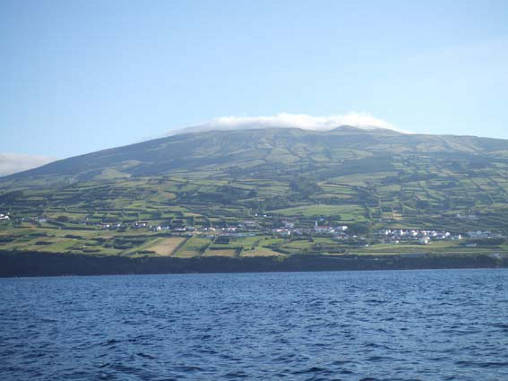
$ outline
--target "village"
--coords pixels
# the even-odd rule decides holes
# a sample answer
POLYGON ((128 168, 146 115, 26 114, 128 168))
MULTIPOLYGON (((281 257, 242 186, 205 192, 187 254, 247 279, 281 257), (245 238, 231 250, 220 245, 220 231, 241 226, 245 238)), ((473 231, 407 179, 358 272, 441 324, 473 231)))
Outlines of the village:
MULTIPOLYGON (((80 221, 65 221, 75 229, 84 228, 123 232, 131 230, 185 236, 199 235, 214 240, 220 237, 231 239, 245 237, 253 237, 259 235, 269 235, 281 238, 293 239, 315 237, 326 237, 345 244, 360 245, 368 246, 368 243, 390 244, 395 245, 404 243, 426 245, 439 241, 485 240, 505 238, 501 234, 488 231, 478 231, 456 232, 434 229, 384 228, 373 231, 359 232, 347 225, 338 225, 328 224, 324 218, 316 218, 313 224, 307 219, 302 222, 297 219, 279 219, 267 214, 261 215, 256 214, 253 219, 248 219, 232 223, 221 223, 214 226, 194 226, 181 221, 177 223, 155 223, 151 221, 113 222, 99 222, 90 220, 86 218, 80 221)), ((18 218, 5 214, 0 213, 0 223, 29 224, 40 226, 44 225, 67 229, 71 227, 64 226, 62 218, 53 220, 45 216, 25 217, 18 218)), ((475 243, 465 243, 466 246, 475 247, 475 243)))

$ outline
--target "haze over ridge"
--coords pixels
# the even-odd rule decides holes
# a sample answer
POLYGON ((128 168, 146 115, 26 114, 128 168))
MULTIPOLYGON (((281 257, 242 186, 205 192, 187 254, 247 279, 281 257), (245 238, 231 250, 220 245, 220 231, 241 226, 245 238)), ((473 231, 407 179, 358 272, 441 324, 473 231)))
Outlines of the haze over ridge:
POLYGON ((345 126, 354 127, 367 130, 381 128, 407 133, 407 131, 400 130, 387 121, 375 117, 368 113, 362 113, 352 112, 344 114, 339 114, 323 116, 316 116, 300 113, 288 113, 284 112, 269 116, 225 116, 212 119, 205 122, 169 131, 168 135, 192 132, 198 132, 216 130, 233 130, 246 129, 269 128, 297 128, 305 130, 325 131, 334 129, 338 127, 345 126))

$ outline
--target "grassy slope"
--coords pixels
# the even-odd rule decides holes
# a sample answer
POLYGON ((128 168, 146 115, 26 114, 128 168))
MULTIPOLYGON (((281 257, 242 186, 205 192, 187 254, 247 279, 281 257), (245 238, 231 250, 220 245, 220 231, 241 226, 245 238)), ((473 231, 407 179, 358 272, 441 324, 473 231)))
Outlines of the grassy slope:
MULTIPOLYGON (((104 151, 66 160, 4 179, 0 183, 0 213, 9 212, 18 219, 43 216, 49 220, 37 226, 27 223, 0 225, 0 248, 10 250, 118 255, 148 255, 160 239, 170 239, 166 236, 140 230, 108 231, 91 224, 145 221, 151 224, 177 224, 197 226, 235 224, 253 218, 261 225, 266 224, 261 215, 269 215, 269 221, 288 219, 310 227, 315 219, 321 217, 331 224, 352 224, 359 221, 368 224, 372 231, 383 227, 433 228, 460 232, 482 229, 508 234, 508 142, 503 140, 443 136, 403 135, 385 131, 370 133, 347 129, 328 133, 273 129, 261 131, 212 132, 177 136, 104 151)), ((180 257, 220 254, 236 256, 325 252, 335 253, 352 252, 380 253, 421 251, 423 247, 388 247, 372 245, 368 248, 355 249, 336 242, 309 243, 260 237, 232 242, 224 247, 213 244, 207 237, 193 237, 171 254, 180 257)), ((444 247, 430 245, 424 249, 438 252, 467 251, 456 242, 444 247)), ((507 250, 503 245, 492 250, 507 250)))

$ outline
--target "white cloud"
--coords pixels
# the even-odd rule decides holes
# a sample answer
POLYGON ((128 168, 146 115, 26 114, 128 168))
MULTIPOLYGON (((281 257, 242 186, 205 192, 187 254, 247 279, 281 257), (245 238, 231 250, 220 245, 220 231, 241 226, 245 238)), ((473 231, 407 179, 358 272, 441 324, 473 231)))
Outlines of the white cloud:
POLYGON ((0 176, 3 176, 26 170, 41 166, 55 160, 55 158, 37 155, 20 154, 8 153, 0 153, 0 176))
POLYGON ((389 123, 381 119, 372 116, 366 113, 350 113, 342 115, 335 115, 318 117, 305 114, 299 114, 281 113, 274 116, 242 117, 234 116, 220 117, 210 121, 171 132, 173 134, 177 133, 207 131, 210 130, 225 130, 248 129, 277 127, 278 128, 298 128, 308 130, 315 130, 324 131, 333 129, 342 126, 349 126, 364 129, 375 129, 379 128, 395 130, 397 129, 389 123))

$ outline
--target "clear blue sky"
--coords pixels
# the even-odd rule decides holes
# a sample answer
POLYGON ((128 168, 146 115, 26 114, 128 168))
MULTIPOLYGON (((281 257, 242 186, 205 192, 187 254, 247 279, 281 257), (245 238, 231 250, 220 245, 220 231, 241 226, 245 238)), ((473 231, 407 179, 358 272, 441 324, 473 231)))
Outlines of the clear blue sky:
POLYGON ((508 138, 508 1, 266 1, 146 1, 0 0, 0 151, 65 157, 160 136, 170 129, 200 123, 216 117, 272 115, 283 112, 323 115, 365 112, 387 121, 400 129, 416 132, 463 134, 508 138))

